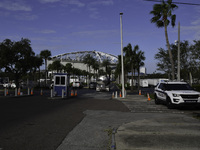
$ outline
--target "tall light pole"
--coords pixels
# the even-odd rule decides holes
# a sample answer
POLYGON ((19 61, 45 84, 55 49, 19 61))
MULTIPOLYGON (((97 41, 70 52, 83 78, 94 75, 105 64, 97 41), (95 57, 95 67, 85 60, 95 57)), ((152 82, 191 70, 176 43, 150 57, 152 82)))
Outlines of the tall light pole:
POLYGON ((122 81, 121 79, 122 85, 122 98, 126 97, 125 96, 124 81, 124 70, 123 55, 123 39, 122 24, 122 17, 123 13, 120 13, 120 23, 121 37, 121 63, 122 77, 122 81))
POLYGON ((177 74, 177 80, 180 81, 180 21, 178 24, 178 61, 177 74))

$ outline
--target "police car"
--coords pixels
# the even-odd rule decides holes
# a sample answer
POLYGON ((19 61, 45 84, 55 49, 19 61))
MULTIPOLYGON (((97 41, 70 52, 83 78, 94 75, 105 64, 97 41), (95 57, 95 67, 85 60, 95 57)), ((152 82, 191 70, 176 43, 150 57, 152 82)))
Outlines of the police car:
POLYGON ((190 85, 185 82, 162 82, 158 83, 154 90, 155 104, 159 104, 164 101, 169 109, 174 108, 174 106, 177 106, 183 104, 190 104, 199 105, 200 103, 200 92, 195 91, 190 85))

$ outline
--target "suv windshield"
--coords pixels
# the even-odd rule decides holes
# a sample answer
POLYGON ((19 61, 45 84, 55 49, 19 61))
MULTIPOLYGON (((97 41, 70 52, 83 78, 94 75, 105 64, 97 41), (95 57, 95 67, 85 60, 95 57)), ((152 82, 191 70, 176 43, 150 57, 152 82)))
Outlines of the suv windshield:
POLYGON ((193 90, 192 86, 191 88, 190 85, 186 84, 166 84, 164 86, 166 91, 167 90, 193 90))

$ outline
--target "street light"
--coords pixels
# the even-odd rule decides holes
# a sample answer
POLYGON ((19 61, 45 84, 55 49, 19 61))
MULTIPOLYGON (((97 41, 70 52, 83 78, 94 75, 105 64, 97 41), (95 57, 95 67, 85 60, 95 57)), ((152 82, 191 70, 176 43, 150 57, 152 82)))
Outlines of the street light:
POLYGON ((177 81, 180 81, 180 21, 178 24, 178 40, 179 41, 175 40, 175 45, 179 46, 178 47, 177 60, 177 81))
POLYGON ((122 24, 122 17, 123 13, 120 13, 120 25, 121 29, 120 27, 121 33, 121 63, 122 77, 122 82, 121 80, 122 84, 122 98, 126 97, 125 96, 124 83, 124 70, 123 55, 123 39, 122 24))
POLYGON ((180 81, 180 21, 178 24, 178 65, 177 76, 177 80, 180 81))

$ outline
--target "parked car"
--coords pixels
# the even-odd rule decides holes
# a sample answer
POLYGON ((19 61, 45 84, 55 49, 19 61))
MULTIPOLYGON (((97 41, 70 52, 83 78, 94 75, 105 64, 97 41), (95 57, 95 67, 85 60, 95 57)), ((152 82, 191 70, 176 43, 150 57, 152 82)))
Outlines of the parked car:
POLYGON ((89 87, 91 89, 96 89, 97 83, 95 82, 90 82, 89 87))
POLYGON ((97 91, 110 91, 110 83, 109 79, 105 76, 100 76, 97 80, 96 92, 97 91))
POLYGON ((8 83, 4 83, 3 86, 5 88, 10 88, 10 85, 12 84, 8 83))
POLYGON ((169 109, 174 108, 174 106, 182 105, 182 104, 186 105, 189 104, 200 105, 200 92, 195 91, 190 85, 185 82, 160 82, 155 88, 154 94, 155 98, 155 104, 159 104, 162 102, 166 103, 169 109))
POLYGON ((12 88, 16 88, 16 84, 15 83, 11 83, 10 87, 12 88))
POLYGON ((73 82, 72 85, 73 88, 82 88, 83 86, 81 82, 77 81, 75 82, 73 82))

